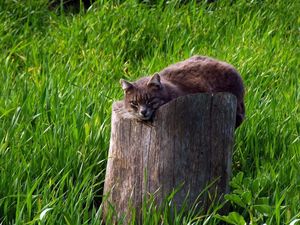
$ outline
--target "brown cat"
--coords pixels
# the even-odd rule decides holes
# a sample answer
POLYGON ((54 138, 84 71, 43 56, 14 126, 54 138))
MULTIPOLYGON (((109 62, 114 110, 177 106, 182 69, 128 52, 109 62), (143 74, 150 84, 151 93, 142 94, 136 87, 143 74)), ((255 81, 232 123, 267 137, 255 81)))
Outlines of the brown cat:
POLYGON ((229 92, 233 94, 237 97, 237 103, 236 126, 237 127, 241 124, 245 116, 244 97, 244 89, 243 82, 241 77, 234 67, 224 62, 204 56, 194 56, 188 59, 169 66, 158 73, 156 73, 151 77, 143 77, 133 83, 121 79, 120 82, 125 93, 125 108, 130 115, 140 120, 148 120, 152 118, 156 109, 175 98, 186 95, 191 94, 204 92, 208 93, 223 92, 229 92))

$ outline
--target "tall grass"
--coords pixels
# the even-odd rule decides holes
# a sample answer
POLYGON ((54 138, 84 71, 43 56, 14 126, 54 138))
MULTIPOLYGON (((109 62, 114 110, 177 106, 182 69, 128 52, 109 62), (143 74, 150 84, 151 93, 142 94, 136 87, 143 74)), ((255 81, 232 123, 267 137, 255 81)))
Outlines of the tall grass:
POLYGON ((243 125, 236 131, 236 141, 233 158, 232 193, 225 197, 231 206, 231 214, 226 217, 217 215, 215 210, 206 215, 180 216, 171 223, 168 219, 168 210, 149 210, 143 214, 150 224, 160 223, 162 219, 165 224, 186 224, 197 223, 216 224, 222 220, 236 224, 245 222, 255 224, 287 224, 300 218, 300 172, 299 53, 299 3, 295 1, 238 1, 228 4, 221 1, 211 4, 191 2, 182 5, 172 1, 166 3, 160 2, 151 6, 129 0, 122 3, 103 1, 98 1, 87 10, 74 14, 59 10, 49 10, 47 1, 19 0, 13 1, 5 0, 0 2, 0 191, 0 223, 7 224, 99 224, 101 217, 102 192, 110 130, 110 114, 112 101, 123 98, 118 81, 121 77, 132 80, 140 76, 155 73, 170 64, 196 54, 208 55, 232 63, 243 76, 247 92, 246 96, 247 118, 243 125))

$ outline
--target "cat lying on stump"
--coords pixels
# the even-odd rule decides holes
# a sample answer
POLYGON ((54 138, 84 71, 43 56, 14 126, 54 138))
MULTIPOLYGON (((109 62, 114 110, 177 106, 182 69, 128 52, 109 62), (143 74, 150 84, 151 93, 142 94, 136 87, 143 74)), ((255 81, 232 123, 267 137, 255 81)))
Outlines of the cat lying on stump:
POLYGON ((152 119, 156 110, 161 106, 172 100, 181 96, 192 94, 201 93, 229 92, 236 96, 237 100, 236 121, 236 129, 243 121, 245 116, 244 93, 244 89, 243 82, 241 77, 234 67, 224 62, 204 56, 194 56, 188 59, 169 66, 166 68, 150 77, 143 77, 132 83, 121 78, 120 82, 125 93, 125 109, 129 116, 145 121, 152 119))

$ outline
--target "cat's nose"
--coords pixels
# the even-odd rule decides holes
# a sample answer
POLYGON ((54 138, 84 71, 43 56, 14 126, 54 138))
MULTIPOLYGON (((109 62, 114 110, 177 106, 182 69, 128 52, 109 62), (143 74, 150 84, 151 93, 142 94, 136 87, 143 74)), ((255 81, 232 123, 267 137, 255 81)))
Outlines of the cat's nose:
POLYGON ((142 116, 146 116, 147 112, 147 109, 142 109, 141 108, 140 113, 142 116))

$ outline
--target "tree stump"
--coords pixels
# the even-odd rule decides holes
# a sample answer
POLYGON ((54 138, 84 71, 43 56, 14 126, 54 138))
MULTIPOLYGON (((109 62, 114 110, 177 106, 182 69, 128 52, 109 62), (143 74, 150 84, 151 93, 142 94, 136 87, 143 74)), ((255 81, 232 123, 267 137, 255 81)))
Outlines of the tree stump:
POLYGON ((104 219, 107 215, 109 205, 113 206, 118 216, 126 216, 125 221, 129 221, 131 216, 129 205, 136 209, 138 219, 141 223, 140 212, 143 202, 149 193, 155 194, 157 204, 161 204, 164 198, 175 189, 181 186, 180 190, 175 195, 172 202, 177 208, 182 205, 188 194, 187 203, 191 205, 197 198, 201 191, 211 182, 217 180, 210 190, 213 191, 217 190, 219 196, 229 191, 228 185, 231 172, 232 149, 234 140, 234 132, 236 113, 236 97, 228 93, 204 94, 190 95, 178 98, 164 105, 157 110, 154 120, 148 123, 126 118, 119 113, 123 105, 122 101, 113 104, 111 137, 104 189, 108 204, 104 204, 104 219))

